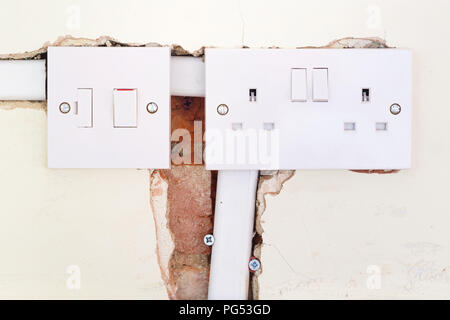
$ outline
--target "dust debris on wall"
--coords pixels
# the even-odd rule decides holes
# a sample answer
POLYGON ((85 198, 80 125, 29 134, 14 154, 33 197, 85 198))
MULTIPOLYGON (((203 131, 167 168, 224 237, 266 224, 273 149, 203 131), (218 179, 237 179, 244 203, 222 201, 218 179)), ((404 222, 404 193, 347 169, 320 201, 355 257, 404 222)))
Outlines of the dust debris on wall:
POLYGON ((44 101, 0 101, 0 110, 12 110, 17 108, 30 109, 38 110, 42 110, 46 111, 47 107, 47 103, 44 101))

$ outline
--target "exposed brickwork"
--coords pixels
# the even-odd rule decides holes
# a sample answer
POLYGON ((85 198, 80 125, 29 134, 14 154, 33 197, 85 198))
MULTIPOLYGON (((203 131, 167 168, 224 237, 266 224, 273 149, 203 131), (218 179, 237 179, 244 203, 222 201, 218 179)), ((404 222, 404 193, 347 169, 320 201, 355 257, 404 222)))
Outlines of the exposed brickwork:
MULTIPOLYGON (((163 178, 168 187, 165 191, 156 184, 154 192, 157 196, 162 192, 167 200, 166 209, 158 214, 165 214, 173 245, 166 248, 171 251, 168 266, 161 266, 162 272, 166 276, 165 282, 171 299, 207 299, 210 257, 211 249, 202 242, 205 234, 212 233, 213 227, 213 214, 215 199, 216 172, 205 170, 202 164, 201 153, 203 149, 202 138, 204 130, 204 98, 172 97, 171 104, 172 131, 179 129, 185 130, 178 140, 172 143, 172 152, 189 161, 190 165, 182 164, 178 165, 172 164, 171 170, 157 170, 157 176, 163 178), (188 135, 191 139, 190 148, 179 149, 180 144, 188 135), (197 123, 197 129, 194 130, 194 121, 201 121, 200 131, 197 123), (200 153, 200 159, 193 158, 195 149, 200 153), (200 138, 194 140, 195 133, 200 138)), ((159 248, 159 254, 164 255, 164 248, 159 248)), ((152 173, 151 179, 157 179, 156 173, 152 173)))
POLYGON ((203 236, 212 231, 212 209, 213 205, 211 195, 211 172, 205 170, 200 166, 175 166, 170 170, 164 170, 163 173, 166 177, 169 185, 168 193, 169 227, 174 236, 175 250, 185 254, 209 254, 211 249, 203 244, 203 236))
POLYGON ((288 180, 295 174, 295 170, 284 170, 280 171, 276 171, 271 174, 259 177, 256 198, 255 234, 253 241, 253 255, 262 261, 261 269, 251 275, 250 284, 250 297, 253 299, 258 299, 259 295, 259 290, 258 277, 263 271, 264 264, 262 260, 261 252, 261 248, 263 244, 263 232, 264 232, 261 221, 262 216, 266 209, 266 196, 270 195, 274 196, 279 194, 283 187, 284 183, 288 180))

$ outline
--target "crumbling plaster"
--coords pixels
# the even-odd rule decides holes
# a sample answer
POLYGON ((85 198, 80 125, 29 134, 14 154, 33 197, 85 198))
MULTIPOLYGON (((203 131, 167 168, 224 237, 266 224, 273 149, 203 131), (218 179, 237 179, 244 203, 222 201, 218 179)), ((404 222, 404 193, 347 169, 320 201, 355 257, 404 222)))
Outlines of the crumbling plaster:
MULTIPOLYGON (((215 174, 205 170, 202 166, 185 165, 174 166, 172 170, 155 170, 150 172, 150 182, 151 204, 156 228, 157 252, 161 274, 170 299, 205 299, 207 294, 210 249, 203 244, 202 239, 205 234, 212 232, 214 191, 215 174)), ((294 175, 294 171, 278 171, 263 175, 259 182, 256 205, 255 234, 253 255, 262 260, 261 249, 263 242, 263 231, 261 219, 266 207, 265 195, 275 195, 280 192, 284 183, 294 175)), ((140 44, 130 43, 123 43, 106 36, 95 39, 76 38, 68 36, 60 38, 53 43, 47 43, 40 49, 25 53, 0 55, 0 59, 45 59, 48 46, 124 46, 137 47, 144 46, 151 47, 160 45, 155 43, 140 44)), ((172 97, 172 129, 185 128, 194 136, 194 121, 204 121, 204 99, 194 98, 187 107, 183 97, 172 97)), ((374 38, 344 38, 332 42, 323 48, 383 48, 388 47, 383 40, 374 38)), ((0 103, 0 109, 7 110, 18 108, 25 108, 46 110, 46 102, 9 101, 0 103)), ((190 53, 177 45, 171 45, 172 55, 203 57, 204 47, 190 53)), ((253 275, 251 281, 253 298, 257 299, 259 295, 258 278, 264 268, 253 275)), ((365 173, 391 173, 384 171, 358 171, 365 173)), ((196 148, 192 140, 192 155, 196 148)))

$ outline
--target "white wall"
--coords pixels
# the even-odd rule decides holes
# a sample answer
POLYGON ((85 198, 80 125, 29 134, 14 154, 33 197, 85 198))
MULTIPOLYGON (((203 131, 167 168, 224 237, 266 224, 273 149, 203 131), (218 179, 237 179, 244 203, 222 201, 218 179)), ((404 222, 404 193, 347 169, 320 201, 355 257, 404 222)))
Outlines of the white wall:
MULTIPOLYGON (((450 150, 449 111, 445 97, 450 69, 449 19, 450 3, 446 0, 386 0, 244 1, 185 0, 147 1, 77 0, 3 1, 0 5, 0 54, 37 49, 45 42, 67 34, 93 38, 102 35, 112 36, 123 42, 158 42, 162 44, 178 43, 191 50, 204 46, 234 47, 245 44, 251 47, 272 46, 289 47, 324 44, 341 37, 379 36, 386 39, 389 45, 410 48, 414 51, 414 108, 413 169, 390 176, 372 176, 340 171, 298 171, 279 197, 269 199, 264 226, 265 230, 263 254, 264 273, 261 277, 261 298, 368 297, 448 297, 449 276, 445 268, 450 265, 450 248, 448 189, 450 150), (368 265, 379 265, 383 274, 381 290, 369 290, 366 285, 368 265)), ((132 170, 47 170, 46 165, 46 114, 32 109, 0 110, 0 188, 2 197, 0 203, 0 297, 58 297, 65 298, 166 297, 156 261, 154 229, 148 199, 148 172, 132 170), (80 265, 82 273, 82 290, 67 290, 65 268, 71 264, 80 265)))
POLYGON ((165 299, 167 295, 161 280, 155 252, 155 231, 149 201, 149 176, 147 170, 63 170, 46 168, 46 114, 43 110, 27 109, 0 110, 0 253, 0 299, 13 298, 154 298, 165 299), (81 290, 71 290, 66 284, 69 276, 67 268, 74 265, 80 268, 81 290))
POLYGON ((127 1, 115 0, 43 0, 39 1, 27 0, 5 1, 1 2, 0 21, 2 27, 0 53, 6 53, 36 49, 46 42, 67 34, 93 38, 103 35, 109 35, 125 42, 158 42, 162 44, 178 43, 188 49, 194 50, 204 46, 239 46, 243 44, 253 47, 266 46, 291 47, 309 45, 322 45, 334 39, 351 36, 379 36, 385 38, 390 45, 414 48, 422 47, 423 53, 431 52, 432 48, 446 49, 446 44, 438 42, 449 28, 447 10, 449 5, 447 0, 347 0, 317 0, 313 1, 285 0, 274 1, 264 0, 167 0, 163 1, 147 0, 131 0, 127 1))

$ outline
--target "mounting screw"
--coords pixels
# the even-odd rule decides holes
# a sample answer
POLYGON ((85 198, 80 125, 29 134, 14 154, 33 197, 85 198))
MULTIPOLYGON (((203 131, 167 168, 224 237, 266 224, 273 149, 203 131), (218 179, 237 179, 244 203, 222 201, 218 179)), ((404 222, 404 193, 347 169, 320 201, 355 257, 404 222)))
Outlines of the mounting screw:
POLYGON ((193 102, 191 97, 184 97, 183 106, 185 109, 189 110, 192 106, 192 104, 193 102))
POLYGON ((61 113, 65 114, 69 112, 71 108, 69 103, 65 102, 64 102, 59 105, 59 109, 61 113))
POLYGON ((250 272, 255 272, 259 270, 261 266, 260 260, 255 257, 251 257, 248 265, 249 267, 250 272))
POLYGON ((158 110, 158 106, 155 102, 151 102, 147 104, 146 108, 149 113, 152 114, 156 113, 158 110))
POLYGON ((205 235, 203 240, 205 244, 205 245, 210 246, 212 246, 214 244, 214 240, 215 240, 213 235, 212 234, 209 234, 205 235))
POLYGON ((401 111, 401 106, 399 104, 395 103, 390 106, 390 112, 394 115, 398 115, 401 111))
POLYGON ((218 114, 222 115, 226 115, 228 113, 229 109, 227 105, 225 104, 220 104, 217 108, 217 110, 218 114))

